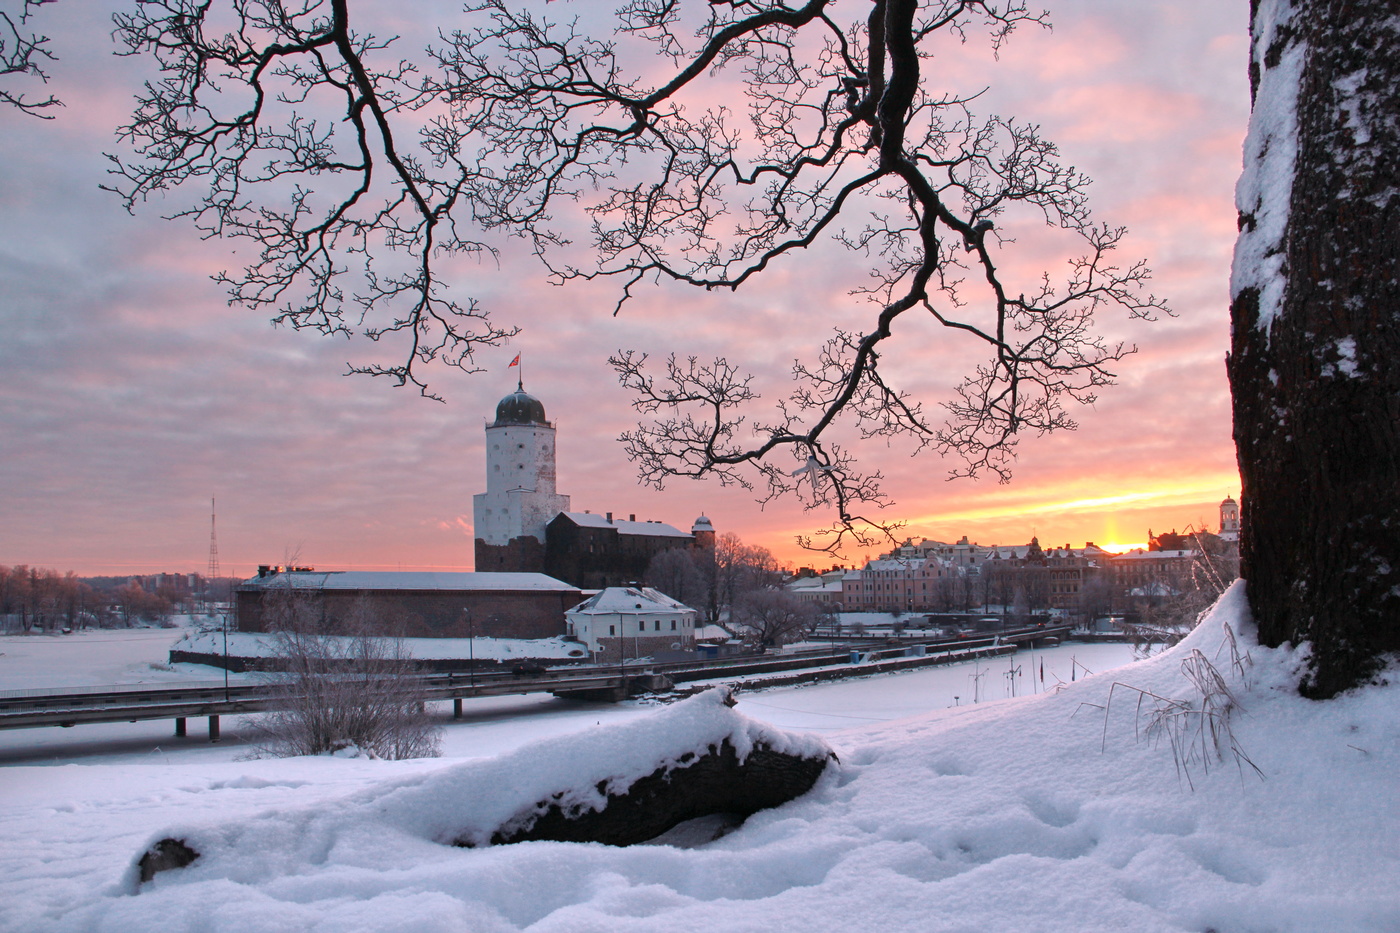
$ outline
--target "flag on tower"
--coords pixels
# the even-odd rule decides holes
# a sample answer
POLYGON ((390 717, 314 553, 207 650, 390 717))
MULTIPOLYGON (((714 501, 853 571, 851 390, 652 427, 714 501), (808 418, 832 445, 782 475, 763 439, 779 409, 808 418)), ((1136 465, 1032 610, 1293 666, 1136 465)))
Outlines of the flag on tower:
POLYGON ((508 368, 514 367, 520 365, 520 355, 518 352, 508 366, 508 368))

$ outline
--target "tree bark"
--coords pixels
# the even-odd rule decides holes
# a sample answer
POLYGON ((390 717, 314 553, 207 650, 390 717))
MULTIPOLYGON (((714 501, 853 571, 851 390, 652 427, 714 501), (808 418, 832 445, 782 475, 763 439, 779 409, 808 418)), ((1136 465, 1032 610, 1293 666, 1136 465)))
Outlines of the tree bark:
POLYGON ((1367 681, 1400 645, 1400 170, 1400 4, 1386 0, 1252 0, 1251 84, 1255 100, 1240 192, 1240 233, 1232 285, 1232 345, 1228 363, 1242 491, 1241 569, 1263 645, 1310 642, 1313 652, 1300 692, 1315 698, 1329 697, 1367 681), (1282 177, 1286 198, 1269 198, 1269 181, 1282 177), (1291 180, 1278 168, 1295 142, 1291 180))

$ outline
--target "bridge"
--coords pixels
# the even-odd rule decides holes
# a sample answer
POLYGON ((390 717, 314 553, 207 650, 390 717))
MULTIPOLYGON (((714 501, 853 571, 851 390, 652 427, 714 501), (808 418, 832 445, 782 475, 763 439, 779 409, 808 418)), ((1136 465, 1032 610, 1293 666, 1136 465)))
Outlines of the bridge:
MULTIPOLYGON (((785 655, 764 655, 701 661, 661 663, 634 661, 608 665, 572 665, 525 676, 495 671, 418 675, 425 700, 454 700, 454 718, 461 718, 463 699, 544 692, 571 698, 614 701, 643 692, 671 689, 678 682, 784 674, 783 682, 884 672, 952 662, 993 654, 1012 653, 1019 647, 1066 636, 1069 627, 1023 629, 973 638, 900 640, 899 644, 863 642, 838 649, 821 649, 785 655)), ((187 719, 207 717, 210 741, 219 740, 221 716, 285 709, 293 698, 273 674, 266 682, 251 684, 143 684, 48 690, 0 691, 0 729, 174 719, 176 736, 186 736, 187 719)))

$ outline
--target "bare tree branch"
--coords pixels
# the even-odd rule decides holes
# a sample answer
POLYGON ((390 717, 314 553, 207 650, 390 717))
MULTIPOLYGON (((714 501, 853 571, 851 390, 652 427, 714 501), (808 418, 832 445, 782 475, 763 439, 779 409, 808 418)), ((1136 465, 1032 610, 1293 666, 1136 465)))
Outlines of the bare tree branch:
POLYGON ((1148 269, 1112 258, 1124 231, 1094 221, 1084 196, 1088 182, 1033 125, 974 113, 978 93, 939 92, 921 70, 940 43, 982 35, 996 51, 1018 27, 1047 25, 1020 0, 875 0, 850 23, 837 22, 838 0, 621 0, 610 36, 591 34, 579 20, 555 21, 548 6, 505 0, 470 0, 462 29, 443 30, 421 66, 386 55, 392 41, 352 32, 346 0, 229 0, 227 33, 213 29, 214 0, 142 0, 117 30, 132 53, 155 54, 167 77, 149 87, 124 135, 140 158, 115 164, 128 205, 181 183, 206 186, 207 197, 186 212, 208 235, 251 237, 262 252, 242 273, 225 275, 235 301, 278 308, 276 321, 323 331, 409 339, 404 362, 357 369, 420 386, 414 365, 441 358, 467 369, 474 348, 507 338, 474 305, 450 302, 433 261, 438 253, 490 253, 482 238, 493 230, 526 239, 555 282, 611 280, 618 284, 617 314, 644 284, 663 279, 708 290, 734 290, 829 238, 871 262, 870 282, 855 293, 875 306, 861 331, 838 330, 791 366, 794 386, 761 416, 755 380, 730 361, 670 356, 658 377, 642 353, 621 350, 611 361, 645 421, 622 438, 644 481, 660 487, 671 476, 702 477, 836 511, 822 548, 890 533, 888 523, 864 515, 886 503, 877 474, 859 469, 841 439, 911 437, 918 449, 954 458, 953 475, 1008 477, 1020 437, 1075 427, 1068 407, 1093 401, 1131 347, 1101 338, 1096 315, 1112 307, 1145 319, 1168 309, 1145 289, 1148 269), (979 347, 983 359, 930 408, 879 367, 885 344, 910 312, 936 321, 951 344, 979 347), (1079 255, 1060 273, 1024 283, 998 265, 1011 242, 1000 229, 1031 216, 1079 242, 1079 255), (343 284, 353 265, 360 273, 355 293, 343 284), (723 103, 743 95, 743 114, 723 103))
POLYGON ((151 55, 160 65, 162 80, 147 83, 130 122, 118 134, 134 150, 130 157, 111 156, 113 185, 128 207, 191 183, 203 191, 196 203, 173 214, 191 220, 208 237, 244 238, 257 244, 258 258, 244 269, 219 275, 233 302, 274 310, 274 323, 347 336, 355 329, 376 342, 393 335, 407 345, 398 362, 350 367, 349 371, 387 377, 433 398, 414 366, 438 360, 471 373, 475 350, 508 340, 518 329, 496 327, 474 301, 451 300, 437 263, 445 255, 491 255, 488 246, 463 234, 453 213, 473 182, 471 168, 453 158, 454 134, 420 135, 418 142, 446 171, 433 175, 395 134, 409 113, 432 102, 416 85, 417 68, 407 61, 381 57, 395 41, 353 31, 348 0, 289 4, 274 0, 235 0, 226 9, 210 0, 138 0, 135 12, 116 14, 116 35, 129 55, 151 55))
MULTIPOLYGON (((56 0, 24 0, 20 11, 13 17, 9 11, 0 10, 0 78, 15 75, 30 75, 47 84, 49 77, 42 63, 58 60, 49 47, 50 37, 27 31, 28 20, 38 8, 56 0)), ((54 115, 43 111, 64 105, 53 94, 41 100, 26 99, 25 93, 17 93, 5 88, 0 88, 0 105, 9 105, 25 113, 44 119, 53 119, 54 115)))

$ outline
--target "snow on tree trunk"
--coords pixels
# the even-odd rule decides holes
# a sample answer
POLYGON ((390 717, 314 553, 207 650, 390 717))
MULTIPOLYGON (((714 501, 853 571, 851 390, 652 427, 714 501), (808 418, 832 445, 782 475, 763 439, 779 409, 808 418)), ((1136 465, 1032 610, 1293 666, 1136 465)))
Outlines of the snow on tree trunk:
POLYGON ((1241 571, 1263 644, 1312 642, 1311 666, 1300 688, 1306 695, 1325 698, 1363 682, 1379 668, 1384 653, 1400 650, 1400 95, 1400 16, 1395 3, 1378 0, 1252 0, 1250 83, 1255 97, 1239 190, 1240 230, 1232 277, 1232 348, 1228 363, 1242 491, 1241 571))

